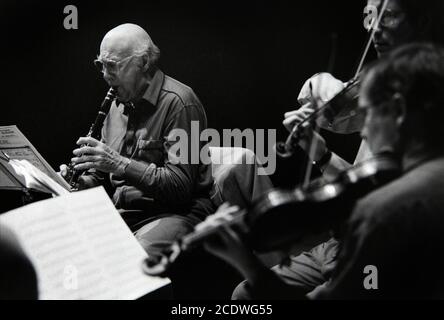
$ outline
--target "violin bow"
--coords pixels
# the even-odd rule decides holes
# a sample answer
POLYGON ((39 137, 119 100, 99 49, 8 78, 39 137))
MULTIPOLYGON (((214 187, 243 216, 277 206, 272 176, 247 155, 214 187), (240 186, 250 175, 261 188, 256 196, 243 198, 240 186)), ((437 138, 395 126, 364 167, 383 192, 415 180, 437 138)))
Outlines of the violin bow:
POLYGON ((362 70, 373 40, 376 33, 376 31, 385 12, 387 8, 389 0, 384 0, 380 13, 378 15, 377 20, 372 22, 371 28, 371 32, 368 40, 356 71, 355 75, 353 79, 357 79, 362 70))
MULTIPOLYGON (((373 20, 371 26, 371 32, 365 47, 364 51, 361 56, 359 64, 354 77, 352 81, 357 80, 361 72, 363 67, 378 27, 383 16, 387 8, 389 0, 384 0, 381 10, 378 15, 377 20, 373 20)), ((314 163, 311 159, 313 159, 316 150, 318 146, 318 141, 314 136, 320 132, 320 127, 316 124, 315 120, 313 126, 313 135, 312 139, 310 143, 309 151, 309 160, 305 169, 303 188, 307 188, 310 184, 311 177, 314 163)), ((329 61, 329 73, 333 70, 337 47, 336 43, 336 39, 333 33, 332 42, 332 46, 331 55, 329 61)), ((321 101, 317 96, 314 102, 316 111, 322 109, 326 104, 321 101)))
MULTIPOLYGON (((314 163, 311 159, 315 159, 314 158, 315 153, 318 146, 318 141, 315 137, 315 135, 320 133, 320 128, 314 120, 313 125, 313 134, 308 151, 308 160, 307 165, 305 169, 303 184, 303 189, 309 188, 312 173, 313 169, 314 163)), ((333 33, 331 36, 331 48, 329 60, 328 67, 327 71, 331 73, 334 68, 337 49, 337 35, 333 33)), ((318 107, 322 105, 322 101, 320 101, 320 97, 315 97, 314 105, 316 111, 318 107)), ((310 81, 310 91, 313 92, 312 84, 310 81)), ((318 85, 321 86, 322 79, 318 85)))

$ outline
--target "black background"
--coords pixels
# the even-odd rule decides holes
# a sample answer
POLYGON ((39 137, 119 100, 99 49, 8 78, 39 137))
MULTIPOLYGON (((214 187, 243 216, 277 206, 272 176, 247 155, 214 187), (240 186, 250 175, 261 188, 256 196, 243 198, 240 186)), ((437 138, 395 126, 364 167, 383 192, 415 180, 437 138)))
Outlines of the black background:
MULTIPOLYGON (((315 73, 328 70, 333 35, 337 36, 337 56, 332 72, 340 79, 347 80, 352 77, 366 39, 362 24, 363 1, 299 1, 287 2, 265 1, 208 1, 204 2, 140 1, 59 1, 55 2, 2 0, 0 6, 1 80, 1 112, 0 125, 16 124, 54 168, 69 161, 75 142, 79 136, 85 135, 108 88, 92 63, 98 53, 101 39, 108 30, 122 23, 133 22, 145 28, 162 51, 161 67, 165 73, 192 87, 205 106, 210 127, 220 130, 224 128, 278 129, 278 137, 283 138, 287 135, 281 124, 284 112, 294 109, 299 91, 305 80, 315 73), (77 5, 79 16, 79 30, 65 30, 63 26, 64 15, 63 8, 70 4, 77 5)), ((330 136, 330 145, 352 161, 356 149, 350 149, 351 142, 357 147, 357 137, 330 136)), ((288 172, 295 163, 280 162, 278 179, 290 178, 288 172)))

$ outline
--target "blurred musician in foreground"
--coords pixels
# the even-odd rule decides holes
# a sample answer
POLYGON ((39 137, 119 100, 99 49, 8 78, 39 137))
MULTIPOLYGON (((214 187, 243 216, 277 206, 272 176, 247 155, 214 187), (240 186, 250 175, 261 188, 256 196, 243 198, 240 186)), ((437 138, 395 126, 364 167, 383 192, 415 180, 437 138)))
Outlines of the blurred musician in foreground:
POLYGON ((7 228, 3 225, 0 224, 0 255, 1 259, 0 268, 0 300, 34 300, 38 299, 38 290, 37 275, 34 267, 30 259, 26 256, 14 234, 7 228))
MULTIPOLYGON (((389 0, 379 25, 372 25, 376 28, 373 43, 378 57, 382 57, 401 45, 414 41, 428 41, 436 43, 444 43, 443 24, 441 16, 444 12, 442 0, 431 0, 426 3, 418 0, 389 0)), ((316 238, 305 242, 304 249, 309 251, 290 257, 289 265, 277 266, 272 269, 291 285, 301 288, 307 293, 311 291, 329 279, 337 261, 337 255, 339 247, 339 233, 334 238, 328 239, 316 238)), ((307 80, 300 93, 299 100, 304 107, 286 114, 284 124, 290 131, 304 119, 313 112, 316 101, 327 102, 344 88, 345 84, 330 74, 320 73, 307 80)), ((313 132, 316 147, 311 160, 315 162, 325 178, 331 178, 352 165, 330 150, 322 136, 313 132)), ((347 128, 352 128, 362 124, 355 122, 356 117, 344 115, 344 121, 337 121, 338 125, 331 127, 332 132, 340 132, 347 128)), ((371 153, 366 142, 363 141, 356 157, 355 163, 361 162, 371 157, 371 153)), ((234 294, 233 299, 244 299, 249 297, 248 283, 244 283, 237 288, 234 294)), ((384 3, 382 0, 368 0, 366 4, 381 11, 384 3)), ((308 155, 311 143, 309 139, 301 139, 299 145, 308 155)))
MULTIPOLYGON (((100 46, 100 53, 95 63, 108 85, 117 91, 117 99, 112 105, 103 127, 101 142, 89 137, 82 137, 76 142, 80 147, 73 152, 75 156, 72 161, 75 165, 74 169, 87 172, 79 178, 80 189, 102 185, 106 187, 115 205, 128 225, 135 233, 136 238, 148 253, 155 255, 159 249, 158 244, 173 242, 193 229, 194 225, 213 212, 215 208, 210 198, 210 194, 213 182, 210 166, 201 162, 193 163, 191 152, 180 154, 180 161, 172 161, 168 152, 177 142, 192 152, 191 129, 193 121, 199 123, 199 133, 207 127, 207 120, 204 108, 191 88, 164 74, 157 66, 160 52, 146 31, 134 24, 123 24, 113 29, 106 34, 100 46), (178 129, 187 134, 178 141, 176 134, 178 129)), ((68 167, 64 164, 61 168, 62 175, 66 176, 68 167)))
MULTIPOLYGON (((444 13, 444 3, 439 0, 430 0, 425 3, 419 0, 388 0, 386 9, 383 14, 379 25, 372 25, 376 28, 373 43, 378 58, 383 57, 399 46, 414 41, 428 41, 433 43, 444 44, 444 25, 441 17, 444 13)), ((290 265, 274 268, 277 272, 295 285, 304 287, 308 292, 321 282, 328 280, 337 261, 337 254, 339 247, 340 232, 336 231, 335 237, 328 240, 305 253, 297 256, 292 256, 290 265)), ((344 88, 345 84, 328 73, 320 73, 307 80, 302 89, 299 96, 300 103, 307 106, 286 114, 284 124, 289 131, 299 123, 303 117, 313 112, 316 101, 327 102, 344 88)), ((327 180, 337 176, 342 171, 348 169, 352 165, 330 150, 321 134, 313 133, 314 141, 300 140, 300 147, 309 154, 310 141, 317 146, 313 153, 313 160, 327 180)), ((361 130, 362 121, 356 121, 360 117, 344 114, 342 119, 336 119, 336 123, 330 131, 340 133, 350 129, 361 130)), ((355 160, 355 165, 372 157, 372 155, 365 140, 361 144, 355 160)), ((366 3, 369 8, 376 8, 379 14, 383 8, 384 0, 368 0, 366 3)), ((364 14, 364 27, 370 27, 368 16, 364 14)), ((245 293, 239 288, 239 298, 245 293)), ((372 152, 377 153, 378 149, 372 152)))
POLYGON ((411 44, 402 47, 389 54, 367 71, 363 79, 358 107, 367 114, 362 135, 373 153, 383 149, 392 151, 400 156, 403 174, 400 178, 361 199, 355 207, 348 223, 346 235, 331 280, 319 285, 312 292, 307 292, 305 287, 286 282, 286 278, 260 265, 255 257, 244 245, 235 231, 226 228, 220 232, 218 241, 209 242, 206 247, 215 254, 234 265, 246 278, 249 297, 255 299, 296 299, 308 297, 315 299, 388 299, 411 298, 442 298, 444 294, 444 278, 442 274, 444 262, 444 148, 442 141, 444 134, 444 49, 431 44, 411 44))

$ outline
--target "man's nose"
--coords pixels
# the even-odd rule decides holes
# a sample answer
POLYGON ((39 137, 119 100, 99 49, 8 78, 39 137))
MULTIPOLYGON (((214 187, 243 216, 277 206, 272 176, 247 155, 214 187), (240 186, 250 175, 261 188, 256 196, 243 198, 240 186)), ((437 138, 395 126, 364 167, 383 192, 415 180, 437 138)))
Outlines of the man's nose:
POLYGON ((111 86, 112 83, 115 82, 115 77, 108 72, 107 69, 104 69, 103 73, 103 77, 106 82, 111 86))

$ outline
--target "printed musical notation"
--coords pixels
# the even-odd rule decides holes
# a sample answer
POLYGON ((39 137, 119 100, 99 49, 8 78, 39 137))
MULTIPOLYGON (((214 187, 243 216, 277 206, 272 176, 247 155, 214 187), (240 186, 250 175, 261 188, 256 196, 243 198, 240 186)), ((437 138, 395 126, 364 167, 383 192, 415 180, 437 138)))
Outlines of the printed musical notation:
POLYGON ((146 276, 142 271, 142 262, 147 258, 147 254, 137 241, 117 211, 103 188, 98 188, 72 193, 26 206, 6 213, 0 216, 0 222, 15 233, 23 248, 35 266, 39 281, 39 299, 45 300, 60 299, 66 300, 77 299, 136 299, 170 283, 169 279, 146 276))

